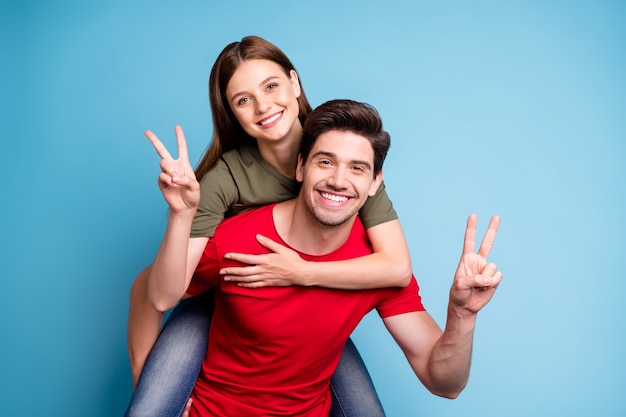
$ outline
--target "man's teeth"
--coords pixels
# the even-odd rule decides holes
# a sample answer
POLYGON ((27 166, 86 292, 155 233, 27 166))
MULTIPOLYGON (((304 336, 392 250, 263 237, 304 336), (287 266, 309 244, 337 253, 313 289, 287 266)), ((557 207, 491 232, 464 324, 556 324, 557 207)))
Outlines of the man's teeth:
POLYGON ((331 194, 325 193, 321 193, 322 197, 326 199, 330 200, 334 202, 344 202, 348 200, 348 198, 343 196, 339 196, 331 194))
POLYGON ((278 119, 280 117, 282 113, 277 113, 277 114, 267 119, 260 122, 261 125, 264 126, 268 124, 272 123, 278 119))

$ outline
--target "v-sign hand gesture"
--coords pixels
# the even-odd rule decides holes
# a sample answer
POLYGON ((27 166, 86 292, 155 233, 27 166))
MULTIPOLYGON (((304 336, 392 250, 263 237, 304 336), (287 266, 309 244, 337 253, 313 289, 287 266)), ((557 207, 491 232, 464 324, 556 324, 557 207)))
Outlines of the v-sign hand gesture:
POLYGON ((450 294, 450 306, 456 309, 457 313, 467 315, 475 314, 490 301, 503 277, 501 272, 497 268, 495 264, 487 262, 487 257, 493 245, 500 221, 499 216, 493 216, 477 253, 475 253, 477 216, 473 214, 468 218, 464 241, 463 251, 454 279, 450 294))
POLYGON ((159 186, 166 201, 170 207, 171 211, 175 213, 182 213, 189 210, 195 210, 199 204, 200 198, 200 188, 193 169, 189 163, 187 146, 183 131, 181 127, 177 125, 175 129, 178 147, 178 159, 174 159, 163 144, 153 132, 148 129, 145 133, 146 137, 148 138, 161 158, 160 166, 162 171, 158 180, 159 186))

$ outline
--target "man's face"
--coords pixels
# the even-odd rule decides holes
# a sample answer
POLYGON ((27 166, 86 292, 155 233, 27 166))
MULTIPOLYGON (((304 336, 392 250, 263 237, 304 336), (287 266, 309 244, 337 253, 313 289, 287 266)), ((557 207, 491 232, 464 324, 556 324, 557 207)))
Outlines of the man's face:
POLYGON ((301 195, 313 217, 325 226, 337 226, 349 220, 358 213, 368 197, 374 195, 381 181, 382 173, 378 174, 376 178, 373 177, 373 168, 374 154, 371 144, 368 139, 354 133, 345 131, 329 131, 319 136, 306 161, 299 160, 296 174, 298 181, 302 181, 301 195))

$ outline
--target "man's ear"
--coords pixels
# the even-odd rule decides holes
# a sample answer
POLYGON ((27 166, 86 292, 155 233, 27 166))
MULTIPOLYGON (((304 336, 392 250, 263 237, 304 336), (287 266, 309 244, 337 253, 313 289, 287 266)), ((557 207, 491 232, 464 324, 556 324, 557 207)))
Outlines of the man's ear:
POLYGON ((375 195, 379 187, 382 182, 382 174, 383 176, 382 170, 381 170, 374 179, 374 180, 371 185, 370 188, 368 195, 370 197, 375 195))
POLYGON ((292 85, 294 89, 294 93, 297 99, 301 94, 301 88, 297 73, 296 74, 295 70, 291 70, 290 73, 290 78, 292 85))
POLYGON ((299 182, 303 182, 303 168, 304 162, 302 156, 302 154, 298 154, 298 159, 296 171, 296 180, 299 182))

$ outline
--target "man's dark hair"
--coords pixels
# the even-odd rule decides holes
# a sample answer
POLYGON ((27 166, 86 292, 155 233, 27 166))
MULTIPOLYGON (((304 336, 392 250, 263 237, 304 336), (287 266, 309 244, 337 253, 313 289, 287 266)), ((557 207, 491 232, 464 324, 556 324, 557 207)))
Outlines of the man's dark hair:
POLYGON ((368 104, 349 100, 342 99, 329 101, 319 106, 308 115, 303 126, 303 136, 300 151, 305 162, 318 137, 324 133, 335 130, 342 131, 348 131, 362 136, 370 140, 374 153, 373 173, 374 177, 382 170, 383 163, 390 146, 390 135, 383 129, 381 117, 374 107, 368 104))

